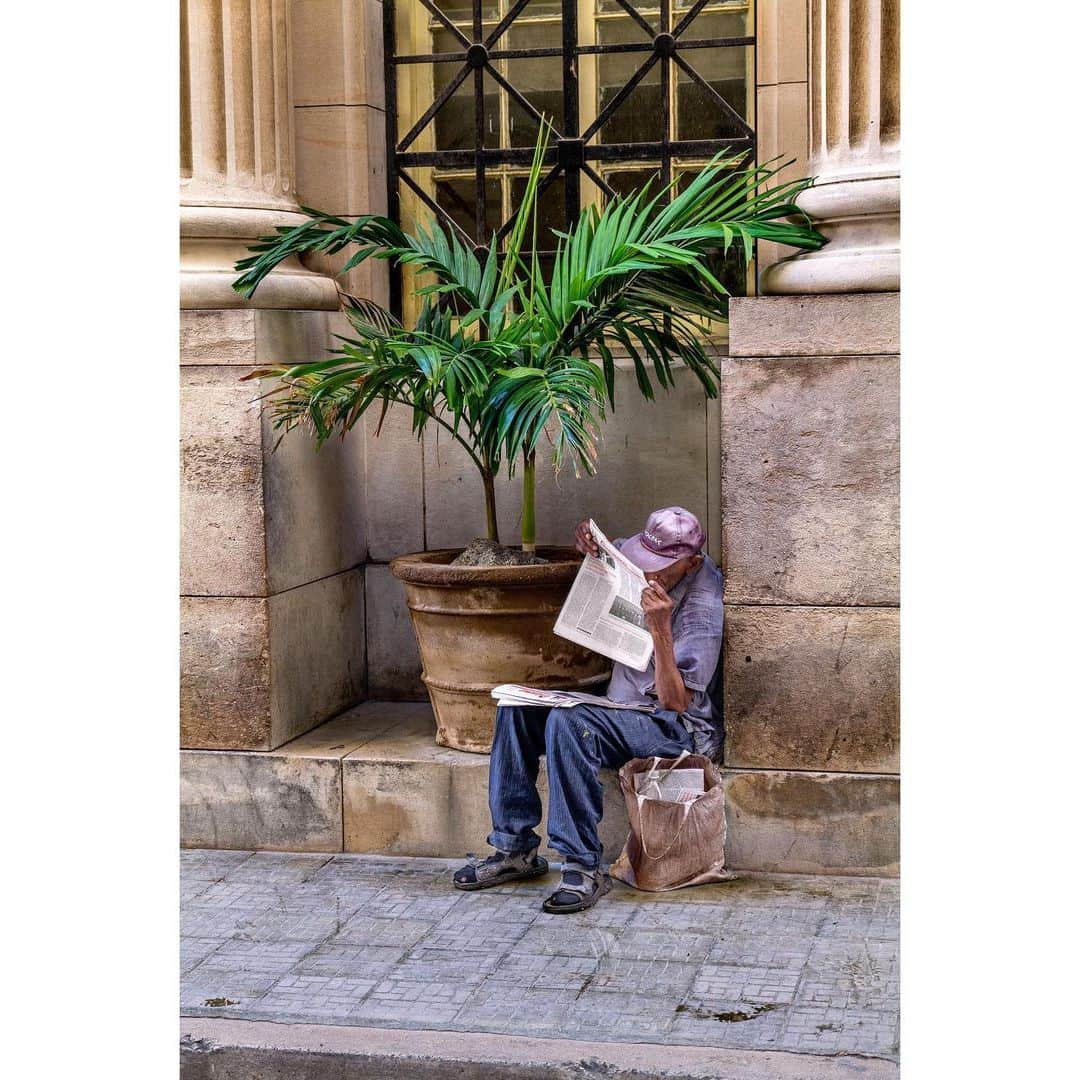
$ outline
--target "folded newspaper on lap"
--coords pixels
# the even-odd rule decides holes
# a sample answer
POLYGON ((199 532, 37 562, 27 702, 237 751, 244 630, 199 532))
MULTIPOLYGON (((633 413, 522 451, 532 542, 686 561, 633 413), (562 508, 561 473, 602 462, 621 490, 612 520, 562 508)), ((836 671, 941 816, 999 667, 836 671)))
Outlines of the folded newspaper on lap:
POLYGON ((602 707, 642 711, 651 713, 655 711, 655 705, 630 705, 613 701, 609 698, 576 691, 568 691, 534 688, 516 684, 505 684, 494 687, 490 694, 496 700, 498 705, 523 706, 537 706, 549 708, 569 708, 579 704, 590 704, 602 707))
POLYGON ((590 519, 589 527, 600 552, 599 557, 585 557, 554 627, 556 634, 638 671, 645 671, 653 654, 653 640, 647 628, 641 604, 641 594, 647 583, 642 571, 622 555, 590 519))

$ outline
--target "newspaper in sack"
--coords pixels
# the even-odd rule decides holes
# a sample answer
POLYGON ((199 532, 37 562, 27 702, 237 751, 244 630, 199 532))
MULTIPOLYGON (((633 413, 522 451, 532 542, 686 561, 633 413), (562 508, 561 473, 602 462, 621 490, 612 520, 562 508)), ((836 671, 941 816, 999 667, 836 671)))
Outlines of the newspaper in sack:
POLYGON ((647 583, 642 571, 622 555, 590 518, 589 527, 600 552, 599 557, 586 555, 554 627, 556 634, 638 671, 645 671, 653 654, 653 639, 646 625, 641 604, 641 594, 647 583))

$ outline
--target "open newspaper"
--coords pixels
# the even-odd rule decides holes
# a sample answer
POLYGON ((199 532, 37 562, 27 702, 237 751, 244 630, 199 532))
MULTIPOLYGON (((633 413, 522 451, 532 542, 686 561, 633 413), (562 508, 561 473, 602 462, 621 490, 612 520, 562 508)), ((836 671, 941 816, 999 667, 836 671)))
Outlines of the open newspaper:
POLYGON ((622 555, 590 518, 589 527, 600 553, 598 557, 586 555, 553 629, 556 634, 638 671, 646 670, 652 656, 653 642, 646 625, 641 604, 641 594, 647 583, 642 571, 622 555))

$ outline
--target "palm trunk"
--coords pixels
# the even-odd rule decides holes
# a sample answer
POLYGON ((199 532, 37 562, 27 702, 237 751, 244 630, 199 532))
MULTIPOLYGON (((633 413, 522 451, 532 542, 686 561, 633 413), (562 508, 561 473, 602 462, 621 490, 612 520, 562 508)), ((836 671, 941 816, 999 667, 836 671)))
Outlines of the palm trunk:
POLYGON ((494 475, 489 469, 482 469, 482 474, 485 502, 486 521, 488 538, 498 544, 499 538, 494 481, 494 475))
POLYGON ((525 455, 523 474, 523 502, 521 532, 523 552, 535 554, 536 546, 535 501, 536 464, 534 451, 525 455))

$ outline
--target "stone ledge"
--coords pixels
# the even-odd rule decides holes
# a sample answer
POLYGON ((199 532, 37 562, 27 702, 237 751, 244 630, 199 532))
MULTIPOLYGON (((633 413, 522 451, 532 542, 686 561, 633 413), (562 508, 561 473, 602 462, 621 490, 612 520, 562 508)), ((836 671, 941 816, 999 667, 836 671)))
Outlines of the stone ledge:
MULTIPOLYGON (((434 744, 434 722, 427 704, 368 702, 271 752, 181 751, 181 838, 184 846, 266 850, 341 851, 457 858, 469 850, 482 850, 490 826, 487 814, 487 756, 451 750, 434 744)), ((735 869, 781 872, 893 875, 898 867, 898 778, 862 774, 723 769, 728 791, 729 862, 735 869)), ((617 856, 629 827, 614 773, 603 773, 607 812, 600 831, 608 859, 617 856)))
POLYGON ((766 357, 895 354, 900 352, 900 308, 899 293, 884 292, 824 295, 774 296, 731 298, 729 355, 733 357, 766 357))
POLYGON ((181 836, 182 846, 314 852, 342 850, 341 759, 400 720, 396 705, 358 706, 273 751, 182 750, 180 762, 181 796, 181 836))

